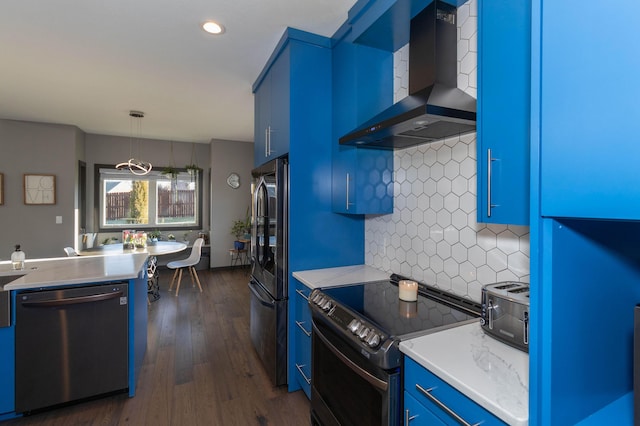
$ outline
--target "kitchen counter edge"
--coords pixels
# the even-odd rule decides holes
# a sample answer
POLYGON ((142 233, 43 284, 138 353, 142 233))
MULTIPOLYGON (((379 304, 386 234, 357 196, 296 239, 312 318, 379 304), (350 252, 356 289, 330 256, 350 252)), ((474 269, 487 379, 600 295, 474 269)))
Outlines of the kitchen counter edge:
POLYGON ((384 280, 389 279, 391 274, 372 267, 367 265, 360 264, 348 266, 329 268, 311 270, 297 271, 292 273, 293 277, 297 279, 311 289, 320 288, 328 288, 360 283, 384 280))
POLYGON ((109 256, 63 257, 59 258, 27 260, 24 271, 11 271, 11 262, 5 261, 0 263, 0 271, 5 275, 23 275, 4 286, 4 290, 26 290, 68 285, 105 282, 119 280, 126 280, 136 278, 143 269, 148 255, 143 253, 109 256))

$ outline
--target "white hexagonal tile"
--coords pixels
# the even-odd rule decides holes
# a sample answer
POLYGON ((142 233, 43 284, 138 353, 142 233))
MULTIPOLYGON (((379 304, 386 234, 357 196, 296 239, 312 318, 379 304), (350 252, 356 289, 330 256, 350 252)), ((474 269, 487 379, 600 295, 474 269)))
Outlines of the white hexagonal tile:
POLYGON ((418 202, 417 197, 413 191, 412 193, 407 196, 406 208, 411 211, 417 209, 418 202))
MULTIPOLYGON (((399 222, 395 224, 395 232, 400 240, 401 242, 402 237, 407 234, 406 233, 406 223, 404 222, 399 222)), ((409 212, 406 210, 402 212, 409 212)))
POLYGON ((496 235, 490 228, 486 227, 478 232, 477 239, 477 243, 483 250, 487 251, 492 249, 497 246, 497 240, 496 235))
POLYGON ((477 269, 470 261, 465 261, 460 264, 459 268, 459 272, 461 276, 465 281, 469 282, 473 281, 477 279, 477 269))
POLYGON ((466 3, 458 7, 457 12, 457 22, 458 26, 462 26, 464 23, 468 18, 470 14, 470 10, 469 5, 466 3))
MULTIPOLYGON (((456 294, 463 296, 467 295, 468 287, 467 281, 463 280, 459 275, 451 278, 451 291, 456 294)), ((446 267, 445 265, 445 269, 446 271, 446 267)))
POLYGON ((444 205, 444 196, 439 193, 437 193, 430 197, 430 208, 436 211, 436 212, 443 209, 444 205))
POLYGON ((430 226, 430 239, 436 242, 436 243, 444 239, 444 231, 442 227, 438 224, 434 224, 436 225, 430 226))
POLYGON ((422 223, 424 212, 423 214, 423 210, 417 208, 411 211, 412 215, 412 219, 411 223, 415 225, 415 224, 419 224, 422 223))
POLYGON ((406 225, 406 233, 410 238, 414 238, 417 234, 417 224, 413 221, 412 221, 406 225))
POLYGON ((417 208, 422 211, 424 211, 429 208, 429 198, 426 194, 422 193, 418 195, 417 204, 417 208))
POLYGON ((465 227, 467 226, 467 214, 462 211, 463 210, 457 209, 452 214, 452 224, 456 229, 461 230, 465 227))
POLYGON ((430 175, 429 171, 429 167, 423 166, 422 166, 417 169, 418 170, 418 174, 417 179, 422 182, 424 183, 429 177, 430 175))
POLYGON ((434 180, 430 178, 425 182, 423 186, 423 190, 426 195, 430 196, 434 195, 437 191, 437 182, 434 180))
POLYGON ((477 201, 476 197, 472 194, 468 192, 467 192, 460 197, 460 209, 467 213, 475 212, 476 208, 476 201, 477 201))
POLYGON ((519 281, 519 277, 511 271, 508 269, 504 269, 504 270, 497 272, 497 276, 496 278, 497 282, 510 281, 519 281))
POLYGON ((410 249, 410 250, 407 251, 406 256, 406 263, 408 263, 412 267, 417 265, 417 255, 415 251, 410 249))
POLYGON ((447 275, 448 277, 453 278, 459 275, 459 266, 458 262, 451 258, 449 258, 444 261, 444 271, 447 275))
POLYGON ((460 237, 459 236, 459 231, 453 226, 450 225, 444 228, 444 240, 448 242, 451 246, 452 245, 458 242, 460 237))
POLYGON ((497 276, 496 272, 487 265, 484 265, 477 268, 477 278, 481 283, 486 284, 493 283, 497 281, 497 276))
POLYGON ((463 91, 469 87, 469 76, 466 74, 461 73, 457 75, 457 87, 463 91))
POLYGON ((468 39, 460 39, 457 44, 457 60, 459 61, 468 53, 469 49, 469 43, 468 39))
POLYGON ((428 225, 431 226, 435 225, 437 222, 437 213, 431 208, 424 212, 423 217, 424 222, 428 225))
POLYGON ((477 31, 477 18, 475 17, 469 16, 464 22, 461 28, 460 39, 470 39, 477 31))
POLYGON ((451 190, 455 195, 460 196, 467 192, 468 184, 468 179, 460 175, 459 175, 452 179, 451 184, 451 190))
POLYGON ((424 164, 428 166, 432 166, 436 163, 437 159, 437 152, 433 147, 429 147, 429 149, 428 149, 424 152, 423 157, 424 164))
POLYGON ((437 223, 440 227, 445 228, 450 226, 451 224, 451 215, 447 210, 443 209, 437 212, 437 223))
POLYGON ((437 192, 443 196, 449 194, 451 191, 451 186, 452 186, 451 182, 452 181, 447 178, 441 178, 437 183, 437 192))
POLYGON ((444 173, 445 177, 451 180, 455 179, 456 177, 460 175, 459 170, 460 166, 458 162, 452 160, 452 161, 447 162, 445 166, 444 173))
POLYGON ((507 255, 500 250, 496 248, 488 251, 486 255, 486 262, 488 266, 496 272, 499 272, 507 268, 507 255))
POLYGON ((452 159, 458 162, 459 163, 466 159, 468 155, 468 146, 466 143, 462 142, 462 144, 460 140, 452 147, 452 159))
POLYGON ((503 252, 508 255, 514 253, 519 250, 519 244, 521 239, 508 229, 501 232, 497 235, 497 247, 503 252))
POLYGON ((447 211, 452 212, 456 211, 459 207, 459 203, 460 199, 456 194, 452 193, 449 193, 445 196, 444 201, 444 206, 447 211))
POLYGON ((436 162, 431 166, 430 173, 430 177, 436 181, 440 180, 444 175, 444 167, 442 163, 436 162))
POLYGON ((402 195, 407 196, 412 193, 412 183, 407 180, 406 180, 401 183, 400 192, 402 195))
POLYGON ((451 257, 451 245, 447 242, 443 240, 437 243, 436 248, 436 252, 438 256, 442 259, 446 259, 451 257))
POLYGON ((460 164, 460 174, 468 179, 476 174, 477 166, 475 159, 468 157, 467 156, 460 164))
POLYGON ((451 248, 451 255, 453 259, 459 263, 464 263, 467 259, 467 249, 462 243, 458 242, 454 244, 453 244, 451 248))
POLYGON ((476 245, 477 239, 477 233, 471 228, 467 227, 460 230, 460 242, 468 249, 476 245))
POLYGON ((481 283, 477 281, 472 281, 468 286, 468 290, 467 294, 472 300, 479 301, 481 300, 482 285, 481 283))
POLYGON ((408 235, 406 234, 401 236, 401 246, 400 246, 405 252, 411 249, 411 237, 408 235))
POLYGON ((474 266, 479 267, 486 264, 486 251, 477 245, 468 249, 467 255, 469 260, 474 266))
POLYGON ((429 256, 423 251, 419 251, 418 254, 417 262, 417 266, 423 269, 427 269, 430 265, 429 260, 429 256))
POLYGON ((414 182, 417 178, 417 173, 418 175, 417 168, 413 167, 409 167, 406 172, 406 180, 410 182, 414 182))
POLYGON ((520 276, 528 275, 530 268, 530 261, 529 257, 525 255, 521 252, 517 252, 508 256, 508 265, 509 269, 517 275, 520 276))
POLYGON ((429 234, 429 226, 425 223, 421 221, 420 222, 417 227, 417 237, 422 241, 426 240, 428 238, 429 234))
POLYGON ((443 272, 444 263, 442 259, 439 256, 435 255, 430 258, 430 270, 437 274, 441 272, 443 272))
POLYGON ((443 165, 444 165, 451 160, 452 156, 452 151, 450 147, 444 144, 437 150, 437 162, 443 165))
POLYGON ((431 257, 436 255, 436 249, 437 249, 436 245, 437 245, 436 241, 435 241, 431 239, 428 239, 424 241, 424 249, 426 254, 431 258, 431 257))

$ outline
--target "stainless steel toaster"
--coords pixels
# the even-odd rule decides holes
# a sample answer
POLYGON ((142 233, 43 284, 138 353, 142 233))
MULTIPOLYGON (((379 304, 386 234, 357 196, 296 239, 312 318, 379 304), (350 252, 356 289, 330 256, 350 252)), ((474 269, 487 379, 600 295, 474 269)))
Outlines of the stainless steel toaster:
POLYGON ((489 335, 505 343, 528 353, 529 343, 530 304, 529 297, 529 284, 517 282, 500 282, 483 286, 482 291, 482 308, 481 327, 489 335))

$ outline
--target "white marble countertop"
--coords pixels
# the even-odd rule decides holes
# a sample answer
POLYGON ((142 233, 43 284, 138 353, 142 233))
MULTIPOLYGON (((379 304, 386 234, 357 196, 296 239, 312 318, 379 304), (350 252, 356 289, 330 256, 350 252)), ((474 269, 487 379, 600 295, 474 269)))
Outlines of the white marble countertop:
POLYGON ((529 358, 528 354, 507 345, 485 334, 481 329, 479 322, 476 322, 401 342, 400 347, 402 352, 484 408, 510 425, 522 426, 528 424, 529 376, 529 358))
POLYGON ((136 278, 144 266, 148 254, 144 253, 124 254, 116 256, 84 256, 26 260, 24 270, 20 271, 11 270, 11 261, 0 261, 0 275, 2 276, 23 275, 3 286, 5 290, 21 290, 68 285, 116 280, 124 280, 136 278))
POLYGON ((377 269, 367 265, 353 265, 349 266, 302 271, 292 272, 293 276, 311 289, 320 288, 325 288, 365 282, 384 280, 389 278, 391 274, 377 269))

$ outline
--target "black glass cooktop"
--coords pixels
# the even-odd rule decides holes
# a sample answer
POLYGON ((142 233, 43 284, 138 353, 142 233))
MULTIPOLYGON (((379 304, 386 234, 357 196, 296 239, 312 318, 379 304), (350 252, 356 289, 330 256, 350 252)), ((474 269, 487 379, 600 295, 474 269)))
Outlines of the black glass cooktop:
POLYGON ((479 305, 473 302, 445 292, 439 291, 421 284, 417 302, 406 302, 399 299, 398 295, 399 291, 397 283, 392 280, 384 280, 335 288, 323 289, 322 291, 342 304, 355 311, 365 319, 372 322, 389 335, 401 340, 405 337, 411 337, 412 334, 476 318, 480 316, 479 305))

